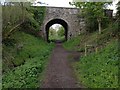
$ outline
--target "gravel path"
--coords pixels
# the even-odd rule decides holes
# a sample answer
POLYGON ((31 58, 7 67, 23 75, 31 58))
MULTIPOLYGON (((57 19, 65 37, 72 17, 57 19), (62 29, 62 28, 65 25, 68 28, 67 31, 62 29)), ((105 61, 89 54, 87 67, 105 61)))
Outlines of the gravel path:
POLYGON ((52 53, 52 55, 50 59, 50 61, 47 67, 46 74, 45 72, 45 76, 42 86, 42 88, 78 88, 77 83, 76 79, 75 81, 75 76, 69 64, 68 56, 69 54, 62 46, 59 42, 54 49, 52 53))

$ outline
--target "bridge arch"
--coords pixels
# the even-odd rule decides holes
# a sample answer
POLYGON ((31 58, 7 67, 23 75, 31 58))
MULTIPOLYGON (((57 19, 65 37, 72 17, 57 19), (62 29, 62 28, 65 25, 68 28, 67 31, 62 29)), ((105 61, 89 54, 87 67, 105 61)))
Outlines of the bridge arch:
POLYGON ((47 42, 51 41, 49 39, 49 28, 54 24, 59 24, 63 26, 65 31, 65 41, 67 41, 68 37, 68 25, 66 21, 62 19, 53 19, 49 21, 45 26, 46 36, 47 42))
POLYGON ((72 39, 71 38, 76 36, 80 34, 85 32, 86 31, 85 28, 85 23, 84 18, 80 17, 78 17, 78 14, 82 13, 80 12, 82 11, 78 8, 74 8, 60 7, 46 7, 46 10, 44 19, 40 29, 40 33, 43 38, 47 41, 49 41, 48 38, 49 40, 48 36, 49 38, 48 34, 49 36, 49 29, 51 25, 56 24, 60 24, 64 27, 65 31, 65 36, 66 40, 72 39))

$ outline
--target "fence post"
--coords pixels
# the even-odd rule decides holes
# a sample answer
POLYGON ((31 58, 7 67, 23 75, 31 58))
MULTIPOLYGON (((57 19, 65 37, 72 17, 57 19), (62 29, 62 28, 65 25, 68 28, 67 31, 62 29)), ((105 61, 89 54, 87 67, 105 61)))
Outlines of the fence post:
POLYGON ((98 47, 96 47, 95 50, 96 54, 98 51, 98 47))
POLYGON ((85 56, 87 56, 87 46, 85 42, 85 56))

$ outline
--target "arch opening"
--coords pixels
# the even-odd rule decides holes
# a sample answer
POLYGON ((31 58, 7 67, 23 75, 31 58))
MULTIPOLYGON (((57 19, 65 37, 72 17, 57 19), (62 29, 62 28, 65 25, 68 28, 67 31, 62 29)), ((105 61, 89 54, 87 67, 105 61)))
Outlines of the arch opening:
POLYGON ((61 42, 65 41, 65 31, 64 27, 60 24, 53 24, 49 29, 49 35, 48 39, 52 42, 58 41, 61 42))
POLYGON ((47 42, 50 42, 49 35, 49 31, 51 26, 55 24, 59 24, 63 26, 65 31, 64 36, 65 36, 65 40, 63 41, 67 41, 68 31, 68 25, 64 20, 60 19, 54 19, 52 20, 47 23, 45 28, 46 32, 46 38, 47 42))

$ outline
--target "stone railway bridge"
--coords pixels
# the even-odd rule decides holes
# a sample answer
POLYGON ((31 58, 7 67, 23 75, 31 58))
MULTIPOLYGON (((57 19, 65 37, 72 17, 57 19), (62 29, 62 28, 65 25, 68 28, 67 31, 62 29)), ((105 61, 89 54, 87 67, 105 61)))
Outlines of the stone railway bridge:
POLYGON ((46 7, 46 14, 45 18, 41 27, 42 35, 42 36, 45 40, 49 41, 49 28, 54 24, 60 24, 64 27, 65 31, 65 38, 66 40, 70 39, 70 38, 82 33, 86 30, 84 30, 85 28, 85 26, 84 19, 79 17, 78 14, 80 13, 80 9, 76 8, 72 8, 58 7, 46 7))

